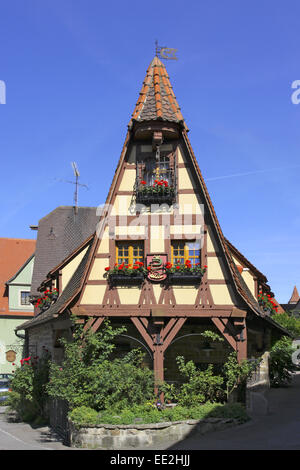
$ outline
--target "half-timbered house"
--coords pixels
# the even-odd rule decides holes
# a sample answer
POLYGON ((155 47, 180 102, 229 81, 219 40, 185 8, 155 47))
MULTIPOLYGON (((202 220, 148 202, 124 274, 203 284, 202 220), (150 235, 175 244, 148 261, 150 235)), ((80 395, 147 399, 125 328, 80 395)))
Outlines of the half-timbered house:
POLYGON ((105 204, 99 212, 99 222, 92 235, 48 274, 39 290, 58 289, 58 298, 40 311, 31 321, 19 326, 27 332, 29 352, 38 353, 45 345, 59 357, 59 337, 68 334, 71 314, 76 315, 77 321, 97 332, 106 317, 114 324, 127 326, 127 332, 119 338, 118 345, 121 351, 140 346, 146 350, 146 360, 153 368, 157 380, 176 380, 176 355, 183 355, 201 365, 211 363, 221 366, 230 350, 236 350, 239 360, 260 355, 270 347, 272 340, 285 332, 258 303, 259 291, 271 295, 271 290, 264 275, 247 260, 224 236, 188 136, 188 129, 174 94, 165 66, 158 57, 154 57, 147 71, 139 97, 130 120, 123 148, 105 204), (209 328, 223 336, 226 341, 210 344, 200 334, 209 328))

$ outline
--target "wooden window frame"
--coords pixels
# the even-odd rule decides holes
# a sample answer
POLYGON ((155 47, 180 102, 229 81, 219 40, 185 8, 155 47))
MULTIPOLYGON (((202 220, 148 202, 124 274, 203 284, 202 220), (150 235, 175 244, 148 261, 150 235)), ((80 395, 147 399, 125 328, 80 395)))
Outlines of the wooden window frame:
POLYGON ((26 291, 22 290, 20 292, 20 305, 23 306, 28 306, 32 305, 30 303, 29 297, 30 299, 30 291, 26 291), (28 302, 27 304, 26 302, 26 300, 23 304, 22 299, 23 298, 22 294, 28 294, 24 296, 25 298, 28 302))
POLYGON ((195 241, 177 240, 172 240, 171 245, 171 263, 174 264, 174 244, 177 243, 181 243, 185 246, 183 246, 184 254, 183 256, 176 256, 176 259, 181 258, 184 262, 181 264, 185 264, 187 260, 195 260, 195 264, 196 264, 196 260, 198 260, 197 262, 201 263, 201 249, 199 246, 199 257, 192 256, 191 257, 189 253, 190 249, 188 245, 190 243, 195 243, 195 241))
POLYGON ((144 262, 144 242, 142 241, 118 241, 120 242, 116 242, 116 262, 119 266, 119 259, 120 257, 123 261, 121 262, 125 262, 128 266, 133 267, 134 262, 132 261, 138 259, 139 261, 144 262), (128 246, 128 256, 124 257, 119 254, 119 246, 123 244, 127 244, 128 246), (136 247, 140 247, 141 249, 142 254, 137 256, 134 256, 134 248, 136 247))

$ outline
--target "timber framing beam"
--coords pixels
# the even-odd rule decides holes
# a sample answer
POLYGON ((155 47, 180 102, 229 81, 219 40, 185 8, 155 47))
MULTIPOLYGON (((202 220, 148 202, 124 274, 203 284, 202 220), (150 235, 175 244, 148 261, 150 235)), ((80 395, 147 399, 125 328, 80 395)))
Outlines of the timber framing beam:
MULTIPOLYGON (((176 306, 176 310, 171 306, 166 306, 164 304, 160 310, 163 317, 200 317, 223 318, 227 317, 238 318, 245 318, 247 314, 246 311, 236 309, 232 307, 224 306, 220 306, 220 308, 209 308, 198 305, 199 306, 186 305, 176 306)), ((152 317, 151 307, 137 307, 136 305, 130 306, 122 306, 118 307, 107 305, 102 306, 84 305, 79 306, 75 306, 71 309, 73 314, 78 316, 107 317, 129 317, 127 318, 136 317, 152 317)))
POLYGON ((240 362, 245 359, 247 359, 247 331, 245 318, 238 319, 235 317, 231 319, 229 318, 212 318, 213 323, 236 352, 238 361, 240 362))
MULTIPOLYGON (((185 322, 187 318, 180 317, 168 319, 166 324, 164 318, 152 317, 150 318, 131 316, 131 320, 139 332, 145 342, 153 353, 153 365, 155 381, 155 393, 158 394, 159 390, 159 384, 163 382, 164 378, 164 353, 185 322)), ((163 394, 161 394, 161 400, 163 400, 163 394)))

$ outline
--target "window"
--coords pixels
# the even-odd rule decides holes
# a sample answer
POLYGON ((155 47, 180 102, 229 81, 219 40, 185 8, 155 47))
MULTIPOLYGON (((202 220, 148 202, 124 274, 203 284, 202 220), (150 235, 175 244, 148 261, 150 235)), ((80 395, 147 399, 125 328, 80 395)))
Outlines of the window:
POLYGON ((148 186, 152 186, 156 180, 164 180, 171 184, 170 163, 168 156, 160 156, 157 162, 153 157, 147 158, 143 164, 144 166, 144 170, 142 179, 145 180, 148 186))
POLYGON ((30 305, 30 299, 29 301, 30 293, 29 291, 21 291, 21 305, 26 305, 26 306, 30 305))
POLYGON ((199 242, 187 242, 182 240, 180 241, 173 241, 171 245, 171 260, 172 264, 184 264, 188 260, 190 261, 192 266, 195 266, 196 264, 201 262, 200 255, 201 251, 199 242))
POLYGON ((119 264, 125 263, 125 265, 133 266, 137 261, 144 262, 144 242, 137 242, 131 241, 129 242, 117 242, 116 247, 116 262, 119 264))

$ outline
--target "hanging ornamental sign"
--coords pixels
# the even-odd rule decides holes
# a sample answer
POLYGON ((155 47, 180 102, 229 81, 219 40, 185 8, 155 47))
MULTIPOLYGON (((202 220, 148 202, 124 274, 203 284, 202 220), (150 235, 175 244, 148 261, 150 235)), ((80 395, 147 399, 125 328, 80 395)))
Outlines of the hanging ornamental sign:
POLYGON ((12 350, 10 350, 6 352, 6 360, 9 362, 14 362, 16 359, 16 352, 12 350))
POLYGON ((152 281, 153 282, 161 282, 165 280, 167 276, 166 269, 165 271, 165 266, 167 262, 167 256, 168 255, 165 254, 161 255, 147 255, 146 259, 147 263, 147 269, 148 271, 147 276, 148 280, 152 281))

